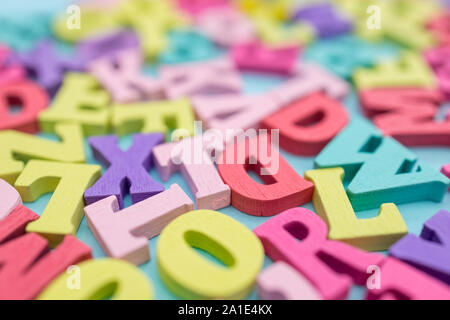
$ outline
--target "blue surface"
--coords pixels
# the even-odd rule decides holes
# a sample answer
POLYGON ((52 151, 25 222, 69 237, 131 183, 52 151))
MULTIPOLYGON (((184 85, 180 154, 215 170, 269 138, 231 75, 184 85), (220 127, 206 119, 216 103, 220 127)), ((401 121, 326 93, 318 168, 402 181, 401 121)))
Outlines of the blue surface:
MULTIPOLYGON (((450 209, 450 194, 447 193, 442 203, 421 202, 399 205, 398 207, 411 233, 419 234, 424 222, 435 213, 441 209, 450 209)), ((41 1, 20 1, 2 3, 0 18, 8 13, 38 10, 43 7, 48 14, 57 10, 64 10, 64 5, 69 1, 57 1, 53 0, 41 1)), ((166 288, 158 276, 156 261, 156 246, 158 237, 149 240, 152 259, 139 267, 152 281, 156 299, 176 299, 166 288)), ((418 155, 420 161, 424 162, 438 170, 445 164, 450 162, 450 148, 409 148, 418 155)), ((268 89, 281 83, 283 78, 254 73, 244 73, 243 78, 245 82, 245 92, 250 93, 264 92, 268 89)), ((251 216, 241 212, 230 206, 219 211, 239 221, 251 230, 265 221, 269 218, 251 216)), ((78 238, 91 247, 95 258, 105 257, 105 255, 88 227, 84 218, 77 233, 78 238)), ((305 171, 313 168, 313 157, 299 157, 282 152, 286 159, 297 172, 302 175, 305 171)), ((163 183, 167 187, 173 183, 179 184, 187 193, 193 199, 187 184, 180 174, 175 174, 165 184, 161 181, 155 169, 151 169, 150 174, 156 181, 163 183)), ((343 101, 350 115, 360 114, 357 98, 354 91, 343 101)), ((52 194, 48 194, 43 196, 35 202, 25 204, 30 208, 41 215, 52 194)), ((350 295, 350 299, 362 299, 364 292, 364 287, 354 287, 350 295)), ((359 218, 376 216, 378 209, 360 212, 356 212, 359 218)), ((93 158, 90 149, 86 143, 87 163, 98 164, 93 158)), ((120 140, 121 147, 125 148, 131 144, 130 135, 120 140)), ((154 66, 149 66, 144 69, 150 73, 154 73, 154 66)), ((314 211, 311 202, 303 207, 314 211)), ((264 268, 272 262, 266 256, 264 268)), ((253 299, 258 298, 255 291, 248 297, 253 299)), ((125 206, 130 205, 130 200, 128 196, 125 200, 125 206)), ((314 55, 309 55, 308 60, 315 60, 314 55)), ((52 139, 56 138, 48 135, 41 135, 52 139)))

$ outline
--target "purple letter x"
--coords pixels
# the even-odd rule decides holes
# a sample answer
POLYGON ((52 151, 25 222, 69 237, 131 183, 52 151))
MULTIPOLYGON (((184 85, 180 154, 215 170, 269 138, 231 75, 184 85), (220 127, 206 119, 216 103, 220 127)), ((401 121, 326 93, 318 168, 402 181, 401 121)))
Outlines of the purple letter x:
POLYGON ((162 142, 164 138, 163 133, 153 133, 151 134, 137 134, 133 136, 133 145, 126 151, 122 151, 118 145, 118 140, 115 135, 95 137, 89 138, 89 143, 93 151, 94 157, 109 168, 95 184, 85 192, 84 197, 87 205, 91 204, 104 198, 114 195, 118 198, 120 208, 123 208, 123 198, 128 189, 134 204, 160 192, 164 191, 164 186, 151 178, 148 172, 153 165, 151 156, 153 147, 162 142))

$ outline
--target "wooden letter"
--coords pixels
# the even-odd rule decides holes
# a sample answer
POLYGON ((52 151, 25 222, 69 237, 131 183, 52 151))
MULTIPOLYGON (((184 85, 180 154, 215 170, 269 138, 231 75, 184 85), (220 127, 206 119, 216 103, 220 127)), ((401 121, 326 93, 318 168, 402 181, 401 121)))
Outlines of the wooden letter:
POLYGON ((238 44, 232 48, 231 54, 235 64, 240 70, 252 70, 270 72, 288 75, 294 73, 299 54, 299 46, 296 45, 271 48, 261 43, 255 42, 251 42, 243 44, 238 44))
POLYGON ((149 278, 133 265, 126 262, 114 259, 97 259, 82 262, 78 265, 80 277, 80 287, 78 290, 69 288, 67 284, 70 280, 71 275, 66 272, 55 279, 38 297, 39 300, 101 300, 110 297, 114 300, 150 300, 153 296, 153 290, 149 278))
POLYGON ((450 300, 450 288, 444 283, 439 281, 416 269, 394 258, 387 258, 380 270, 381 279, 380 288, 369 289, 367 296, 368 300, 382 299, 415 300, 450 300))
POLYGON ((27 133, 34 133, 39 130, 37 120, 38 115, 43 109, 47 107, 49 101, 47 93, 38 85, 30 81, 22 80, 22 81, 1 85, 0 86, 0 130, 11 129, 21 131, 27 133), (12 114, 10 108, 14 105, 20 105, 21 109, 18 113, 12 114))
POLYGON ((163 181, 167 181, 171 175, 178 171, 182 173, 184 178, 187 182, 195 197, 197 209, 205 209, 216 210, 230 205, 231 197, 231 193, 230 189, 222 180, 209 154, 204 148, 203 141, 203 136, 191 138, 186 138, 179 142, 168 143, 156 146, 153 151, 153 155, 158 172, 163 181))
POLYGON ((353 282, 360 285, 364 284, 368 276, 366 272, 368 266, 380 264, 384 258, 383 254, 373 253, 368 253, 339 241, 327 240, 328 231, 325 223, 314 213, 304 208, 294 208, 285 211, 261 224, 253 230, 261 240, 267 255, 274 261, 283 261, 289 264, 309 280, 320 293, 324 299, 345 299, 353 282))
POLYGON ((425 115, 427 109, 434 111, 438 109, 440 104, 444 101, 444 97, 437 89, 419 88, 383 88, 381 89, 372 89, 359 91, 359 98, 365 115, 371 118, 387 113, 387 114, 394 113, 403 114, 415 110, 423 110, 425 115))
POLYGON ((193 210, 193 202, 177 184, 173 184, 169 189, 120 211, 117 199, 113 196, 99 201, 85 208, 86 219, 90 228, 106 254, 111 257, 123 259, 138 265, 150 260, 150 255, 148 243, 148 239, 157 236, 166 225, 175 218, 184 213, 193 210))
POLYGON ((0 221, 0 245, 12 239, 20 236, 25 234, 25 230, 28 223, 35 220, 39 218, 39 216, 31 210, 19 203, 10 213, 10 214, 0 221))
POLYGON ((84 162, 85 158, 82 133, 80 127, 75 124, 58 124, 55 128, 56 133, 60 138, 61 142, 57 142, 14 131, 0 131, 0 177, 9 183, 13 184, 24 167, 23 160, 27 161, 31 159, 40 159, 67 162, 84 162))
POLYGON ((419 238, 413 234, 409 234, 404 237, 393 245, 389 250, 390 255, 411 265, 449 284, 450 284, 450 211, 441 210, 425 222, 419 238))
POLYGON ((47 90, 53 96, 60 86, 66 72, 71 71, 82 71, 84 62, 77 56, 73 58, 71 57, 64 57, 57 52, 56 44, 49 40, 41 40, 32 51, 20 54, 19 55, 19 59, 27 69, 28 73, 34 76, 37 82, 47 90))
POLYGON ((223 181, 231 188, 231 203, 237 209, 249 214, 259 216, 270 216, 290 208, 304 204, 311 200, 314 187, 312 183, 303 179, 288 163, 269 141, 267 135, 261 135, 248 138, 238 139, 237 143, 232 143, 227 146, 219 160, 218 169, 223 181), (265 184, 258 183, 249 175, 248 170, 253 170, 262 180, 265 184))
POLYGON ((130 133, 139 132, 147 133, 152 132, 162 132, 167 136, 169 129, 179 129, 186 130, 190 135, 194 134, 193 126, 195 118, 188 100, 186 99, 172 100, 153 102, 146 102, 113 106, 112 124, 116 133, 120 136, 130 133))
POLYGON ((344 175, 344 171, 341 167, 328 169, 312 170, 305 172, 305 177, 313 182, 315 187, 313 198, 314 208, 319 215, 327 224, 329 231, 328 237, 329 239, 342 241, 359 248, 370 251, 386 250, 394 243, 402 237, 408 232, 407 228, 403 219, 395 204, 387 203, 381 205, 378 216, 370 219, 358 219, 354 212, 341 181, 344 175))
POLYGON ((450 117, 445 121, 435 121, 436 117, 439 111, 439 108, 444 99, 443 95, 437 89, 415 88, 401 88, 399 89, 381 89, 365 90, 360 93, 360 98, 365 114, 373 118, 375 125, 385 134, 393 137, 404 145, 410 145, 414 146, 423 145, 441 145, 445 146, 450 145, 450 117))
POLYGON ((234 68, 232 61, 227 59, 219 59, 217 60, 164 67, 161 71, 161 75, 168 99, 175 99, 183 97, 189 97, 195 95, 213 95, 235 93, 241 92, 241 80, 238 73, 234 68))
POLYGON ((304 98, 296 101, 279 111, 265 118, 261 123, 261 127, 269 129, 280 129, 280 146, 285 150, 291 153, 299 155, 317 155, 323 148, 348 122, 348 117, 344 107, 338 102, 321 93, 316 93, 304 98))
POLYGON ((83 216, 83 193, 89 187, 99 178, 101 170, 100 166, 83 164, 69 164, 37 160, 31 160, 16 181, 15 186, 21 195, 23 200, 29 202, 34 201, 42 195, 49 192, 54 191, 52 197, 42 215, 37 221, 30 223, 27 227, 27 232, 36 232, 48 239, 52 247, 58 244, 64 236, 70 234, 75 235, 83 216))
POLYGON ((355 71, 354 76, 354 81, 358 89, 401 87, 421 87, 432 88, 436 87, 436 80, 432 72, 419 54, 412 52, 405 52, 398 61, 381 63, 372 70, 360 69, 355 71))
POLYGON ((279 108, 281 108, 299 99, 319 91, 323 92, 332 98, 339 100, 345 97, 349 91, 349 86, 347 82, 336 76, 324 68, 312 63, 298 63, 292 77, 285 82, 271 90, 268 93, 276 102, 279 108))
POLYGON ((242 129, 257 128, 260 121, 278 110, 278 106, 274 99, 270 96, 266 94, 260 95, 250 95, 248 96, 232 94, 226 94, 214 96, 198 96, 191 99, 196 113, 201 120, 205 122, 207 127, 217 129, 224 132, 228 129, 242 129))
POLYGON ((320 295, 307 279, 290 266, 282 261, 278 261, 268 267, 261 272, 257 280, 259 297, 265 300, 321 300, 320 295))
POLYGON ((375 208, 384 203, 392 202, 397 204, 428 200, 437 202, 442 201, 450 181, 436 170, 418 162, 417 157, 406 148, 395 140, 389 137, 383 138, 382 134, 371 124, 366 120, 357 117, 329 143, 315 159, 315 167, 321 168, 332 167, 342 167, 345 172, 345 179, 351 182, 348 186, 347 193, 355 211, 375 208))
POLYGON ((101 135, 107 133, 109 124, 109 109, 108 111, 109 96, 105 91, 101 89, 96 79, 88 74, 78 73, 69 73, 65 76, 63 85, 62 85, 49 108, 42 112, 39 116, 40 124, 43 131, 52 133, 55 132, 55 125, 61 122, 69 122, 81 124, 85 135, 101 135))
POLYGON ((140 74, 142 61, 139 50, 134 49, 118 52, 115 57, 106 57, 98 59, 91 63, 89 67, 90 71, 110 94, 114 102, 119 103, 127 103, 148 100, 163 99, 162 84, 157 80, 140 74))
POLYGON ((163 141, 164 137, 162 133, 156 133, 152 134, 137 134, 133 136, 133 145, 126 151, 122 151, 118 145, 118 140, 116 136, 91 137, 89 140, 95 158, 109 168, 96 183, 83 194, 87 205, 91 204, 97 201, 110 196, 115 195, 118 200, 120 208, 123 208, 123 198, 129 190, 133 204, 141 201, 164 190, 164 186, 152 179, 148 173, 150 169, 153 165, 151 156, 152 150, 155 146, 163 141))
POLYGON ((24 79, 26 75, 24 69, 21 65, 17 64, 10 63, 11 52, 9 48, 3 45, 0 45, 0 87, 5 85, 9 83, 12 83, 20 81, 24 79))
POLYGON ((258 274, 262 266, 264 257, 263 249, 259 240, 250 230, 232 218, 218 212, 207 210, 198 210, 184 214, 173 221, 162 231, 157 246, 157 257, 159 274, 166 285, 173 293, 182 298, 189 299, 241 299, 246 297, 252 289, 258 274), (194 248, 204 250, 216 257, 222 264, 213 263, 198 253, 194 248))
MULTIPOLYGON (((227 47, 236 44, 248 42, 254 38, 254 29, 250 20, 243 14, 234 8, 226 7, 222 7, 215 9, 209 9, 201 13, 196 20, 196 24, 201 32, 221 46, 227 47)), ((193 2, 189 1, 187 2, 191 3, 193 2)))
POLYGON ((50 251, 46 240, 35 233, 27 233, 27 234, 9 241, 0 246, 0 263, 2 267, 0 270, 0 300, 27 300, 35 298, 48 284, 68 267, 79 262, 92 258, 90 248, 72 236, 66 236, 59 246, 55 250, 50 251))
POLYGON ((20 196, 18 192, 9 184, 5 180, 0 179, 0 194, 1 198, 0 203, 0 221, 9 215, 17 206, 22 205, 22 201, 20 196))

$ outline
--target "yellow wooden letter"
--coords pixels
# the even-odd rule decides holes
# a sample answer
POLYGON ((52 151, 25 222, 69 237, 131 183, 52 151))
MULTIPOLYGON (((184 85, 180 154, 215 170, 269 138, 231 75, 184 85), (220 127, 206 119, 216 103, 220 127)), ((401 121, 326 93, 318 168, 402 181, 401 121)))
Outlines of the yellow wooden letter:
POLYGON ((388 8, 382 11, 382 31, 384 27, 384 33, 386 38, 389 38, 409 48, 417 50, 421 50, 433 47, 435 43, 434 37, 429 30, 426 29, 425 22, 417 21, 413 20, 413 17, 399 17, 391 12, 392 9, 388 8))
POLYGON ((84 162, 85 158, 81 128, 75 124, 60 124, 55 127, 55 131, 61 139, 61 142, 56 142, 20 132, 11 130, 0 131, 0 178, 6 180, 8 183, 13 184, 24 167, 23 161, 27 161, 31 159, 39 159, 66 162, 84 162))
POLYGON ((359 248, 370 251, 384 250, 388 248, 395 242, 405 235, 408 231, 403 219, 396 206, 391 203, 386 203, 381 205, 379 213, 377 217, 366 219, 359 219, 357 218, 345 191, 342 181, 345 171, 341 168, 312 170, 305 172, 306 179, 312 181, 315 186, 313 197, 313 201, 314 207, 319 216, 326 222, 329 228, 329 239, 342 241, 359 248))
POLYGON ((438 12, 439 8, 434 1, 412 0, 399 0, 395 1, 387 0, 367 0, 363 1, 345 0, 335 0, 336 4, 351 17, 354 24, 355 33, 359 36, 369 41, 380 41, 384 39, 392 40, 409 48, 414 49, 425 49, 434 46, 435 40, 432 34, 426 27, 426 23, 438 12))
POLYGON ((43 111, 39 116, 40 124, 43 131, 48 132, 54 132, 56 123, 67 122, 77 123, 81 125, 85 135, 100 135, 108 133, 109 115, 108 105, 109 101, 109 95, 100 86, 96 79, 88 74, 78 73, 68 73, 65 77, 62 85, 49 108, 43 111))
POLYGON ((190 135, 194 135, 194 124, 195 118, 191 107, 187 99, 180 99, 173 101, 168 101, 148 102, 120 105, 113 106, 113 112, 112 121, 115 131, 119 135, 123 135, 135 132, 163 132, 167 135, 170 129, 185 129, 190 135))
POLYGON ((251 16, 255 16, 261 12, 264 12, 268 18, 281 22, 289 20, 291 17, 292 12, 295 8, 295 1, 291 0, 273 0, 269 1, 253 0, 238 0, 236 3, 240 10, 251 16))
POLYGON ((162 231, 157 246, 157 261, 159 273, 164 282, 171 291, 182 298, 191 299, 240 299, 246 297, 252 289, 256 278, 263 264, 264 253, 262 245, 256 235, 234 219, 215 211, 207 210, 195 210, 182 215, 174 220, 162 231), (225 266, 216 264, 208 260, 193 248, 204 250, 219 259, 225 266))
POLYGON ((399 61, 379 63, 374 69, 357 69, 354 75, 354 80, 358 89, 366 89, 380 87, 422 87, 435 88, 436 84, 436 80, 435 77, 420 55, 415 52, 404 52, 399 61))
POLYGON ((48 239, 52 247, 56 246, 62 239, 64 235, 71 234, 75 235, 83 216, 84 201, 83 197, 84 191, 88 188, 100 177, 101 171, 101 167, 96 165, 80 164, 71 164, 47 161, 35 160, 31 160, 27 164, 15 183, 15 187, 21 195, 23 201, 28 202, 34 201, 44 194, 54 191, 54 192, 47 206, 39 219, 28 224, 26 230, 28 232, 36 232, 48 239))
POLYGON ((157 57, 161 53, 168 48, 169 44, 167 36, 167 31, 171 28, 186 25, 188 21, 187 17, 182 14, 171 1, 158 1, 136 0, 122 1, 119 8, 122 24, 126 27, 132 27, 139 37, 141 46, 145 58, 151 60, 157 57))
POLYGON ((75 28, 71 29, 67 27, 67 22, 68 16, 65 14, 56 18, 52 25, 53 30, 56 36, 63 40, 70 42, 77 42, 80 40, 99 33, 120 28, 120 22, 118 19, 118 11, 114 9, 109 9, 105 8, 99 9, 89 8, 85 6, 81 6, 80 15, 80 28, 75 28))
POLYGON ((270 17, 264 11, 260 11, 252 18, 257 32, 261 38, 266 44, 274 46, 299 45, 304 45, 312 42, 316 36, 313 28, 306 24, 297 22, 298 23, 293 24, 288 27, 270 17))
POLYGON ((48 285, 38 297, 39 300, 101 300, 109 298, 116 300, 149 300, 153 298, 152 286, 147 277, 133 265, 125 261, 114 259, 98 259, 84 261, 78 265, 72 266, 76 273, 68 271, 60 275, 49 285, 48 285), (80 285, 73 285, 73 282, 78 282, 80 285), (71 279, 78 277, 77 279, 71 279))

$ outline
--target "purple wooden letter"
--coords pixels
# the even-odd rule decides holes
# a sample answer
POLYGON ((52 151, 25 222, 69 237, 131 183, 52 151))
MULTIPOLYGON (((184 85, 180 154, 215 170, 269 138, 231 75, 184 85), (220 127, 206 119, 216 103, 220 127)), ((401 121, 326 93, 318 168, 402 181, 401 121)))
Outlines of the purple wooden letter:
POLYGON ((108 168, 99 180, 90 188, 85 192, 84 197, 87 205, 88 205, 112 195, 115 195, 119 201, 120 208, 123 208, 123 198, 128 190, 129 190, 133 204, 143 200, 151 196, 164 191, 164 186, 152 179, 148 172, 153 165, 151 156, 153 147, 163 142, 164 136, 162 133, 154 133, 150 134, 137 134, 133 136, 133 144, 127 151, 123 151, 119 148, 117 137, 113 135, 93 137, 88 140, 93 152, 94 157, 108 168))
POLYGON ((410 234, 407 235, 393 245, 389 250, 389 254, 412 265, 443 281, 450 285, 450 212, 445 210, 441 210, 425 222, 420 237, 410 234))
POLYGON ((90 37, 77 44, 77 52, 83 62, 87 65, 93 61, 103 57, 114 58, 121 52, 124 50, 134 49, 139 48, 139 40, 134 32, 127 30, 120 30, 120 31, 104 33, 90 37))
POLYGON ((38 43, 32 51, 18 55, 18 59, 25 67, 29 73, 35 77, 37 82, 43 86, 48 91, 50 95, 54 95, 58 89, 62 81, 65 72, 70 71, 83 71, 84 67, 84 63, 80 61, 77 57, 73 58, 69 57, 64 57, 58 54, 53 43, 49 40, 45 40, 38 43))
POLYGON ((299 10, 294 14, 293 19, 296 20, 301 20, 308 21, 316 30, 320 37, 330 37, 346 33, 352 30, 352 26, 350 21, 340 14, 337 10, 332 4, 328 3, 321 3, 304 7, 299 10))

